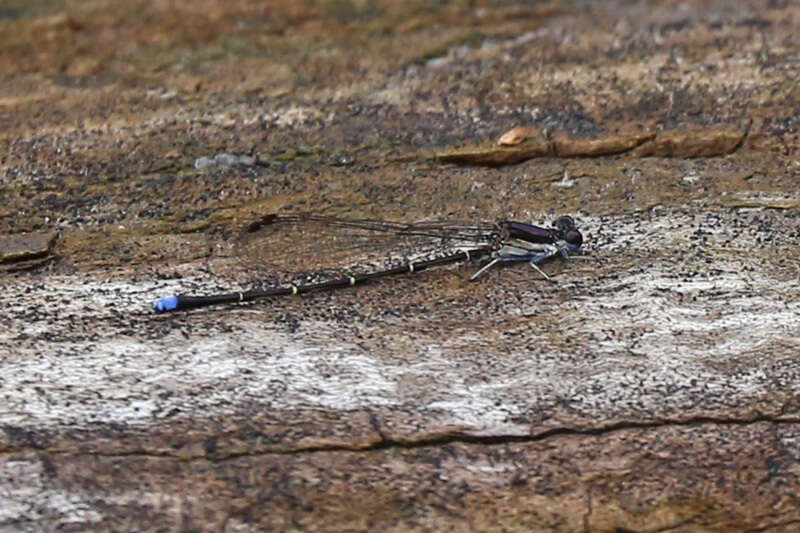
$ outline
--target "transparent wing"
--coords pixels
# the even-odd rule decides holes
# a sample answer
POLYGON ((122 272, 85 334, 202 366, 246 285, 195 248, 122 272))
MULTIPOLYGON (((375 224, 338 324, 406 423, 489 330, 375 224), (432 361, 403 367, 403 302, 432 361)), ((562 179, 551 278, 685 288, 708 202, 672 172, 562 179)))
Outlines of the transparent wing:
POLYGON ((459 248, 490 244, 496 235, 494 225, 445 222, 404 223, 363 219, 348 219, 306 214, 300 215, 268 215, 250 224, 235 241, 235 252, 254 283, 296 282, 338 277, 344 274, 358 274, 393 267, 405 262, 451 252, 459 248))

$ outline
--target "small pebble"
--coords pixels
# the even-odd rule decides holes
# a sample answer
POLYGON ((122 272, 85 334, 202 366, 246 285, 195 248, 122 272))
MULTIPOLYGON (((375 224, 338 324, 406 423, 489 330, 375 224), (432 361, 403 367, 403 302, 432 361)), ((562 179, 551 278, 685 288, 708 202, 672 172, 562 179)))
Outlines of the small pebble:
POLYGON ((213 158, 204 156, 196 159, 194 163, 194 167, 199 170, 219 166, 225 166, 227 167, 239 165, 246 166, 251 166, 255 164, 255 157, 246 155, 239 156, 227 153, 218 153, 213 158))
POLYGON ((215 162, 211 158, 207 157, 200 157, 195 160, 194 165, 195 169, 201 170, 213 166, 215 162))
POLYGON ((518 126, 508 131, 500 137, 497 144, 503 146, 512 146, 517 145, 523 142, 535 132, 534 128, 518 126))
POLYGON ((233 166, 239 163, 239 158, 238 156, 226 153, 219 153, 214 158, 214 163, 218 166, 233 166))

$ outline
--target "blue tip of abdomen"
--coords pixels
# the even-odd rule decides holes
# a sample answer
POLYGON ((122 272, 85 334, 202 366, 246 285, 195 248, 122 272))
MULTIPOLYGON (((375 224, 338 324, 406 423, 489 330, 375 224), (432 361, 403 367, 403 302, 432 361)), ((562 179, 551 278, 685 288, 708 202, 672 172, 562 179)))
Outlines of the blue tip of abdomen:
POLYGON ((161 299, 154 303, 154 311, 157 313, 161 313, 170 311, 175 310, 178 306, 179 301, 178 297, 174 296, 166 297, 161 299))

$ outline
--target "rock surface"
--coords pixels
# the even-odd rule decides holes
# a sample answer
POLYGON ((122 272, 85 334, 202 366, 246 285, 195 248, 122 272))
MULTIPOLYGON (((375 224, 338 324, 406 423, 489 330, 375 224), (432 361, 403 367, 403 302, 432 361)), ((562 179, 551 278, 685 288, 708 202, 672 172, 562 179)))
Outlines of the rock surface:
POLYGON ((693 158, 700 157, 714 157, 727 155, 733 152, 743 142, 746 132, 740 129, 730 128, 713 128, 713 129, 666 132, 661 133, 653 139, 641 146, 635 151, 635 155, 642 157, 648 156, 693 158))
MULTIPOLYGON (((396 2, 158 2, 103 0, 89 3, 29 2, 0 12, 0 194, 0 236, 59 232, 48 268, 0 275, 0 529, 10 531, 516 530, 593 531, 796 531, 798 522, 800 263, 798 67, 800 8, 784 2, 585 3, 449 2, 433 5, 396 2), (275 269, 237 257, 242 228, 269 213, 310 211, 362 219, 487 221, 515 219, 544 224, 569 213, 584 231, 586 257, 546 264, 551 284, 525 265, 494 269, 476 284, 466 281, 479 265, 435 269, 346 290, 168 315, 151 315, 151 302, 166 295, 228 292, 277 278, 275 269), (249 154, 254 164, 194 166, 210 154, 249 154), (514 147, 497 147, 499 136, 518 126, 538 133, 514 147)), ((297 272, 314 273, 314 255, 333 253, 326 240, 297 236, 313 254, 302 255, 291 246, 264 252, 297 259, 297 272)), ((367 262, 380 249, 349 241, 348 252, 367 262)))
POLYGON ((29 269, 37 267, 52 259, 50 255, 58 236, 56 232, 27 232, 19 234, 0 236, 0 270, 9 272, 29 269))

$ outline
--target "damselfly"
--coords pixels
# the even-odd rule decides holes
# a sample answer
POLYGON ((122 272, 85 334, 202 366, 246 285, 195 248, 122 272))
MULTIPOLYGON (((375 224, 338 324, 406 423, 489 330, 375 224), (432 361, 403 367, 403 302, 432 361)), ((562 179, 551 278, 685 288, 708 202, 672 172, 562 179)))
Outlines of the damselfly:
POLYGON ((566 258, 581 247, 583 238, 571 216, 561 216, 550 228, 514 221, 503 221, 489 225, 457 224, 438 222, 408 224, 375 220, 338 218, 318 215, 282 215, 270 214, 246 226, 235 246, 241 255, 260 271, 271 272, 265 266, 278 270, 307 269, 313 262, 312 275, 306 275, 298 281, 297 276, 290 282, 246 291, 204 296, 181 295, 162 298, 153 305, 157 313, 190 309, 218 304, 245 302, 265 297, 298 294, 321 290, 348 287, 386 276, 417 272, 436 266, 465 261, 487 261, 469 279, 474 281, 495 264, 526 261, 545 278, 550 278, 538 265, 556 256, 566 258), (403 256, 402 262, 392 262, 374 253, 389 244, 401 242, 423 243, 427 250, 435 249, 436 253, 415 257, 403 256), (342 263, 344 257, 360 257, 361 265, 342 263), (364 263, 372 263, 371 270, 365 269, 364 263))

